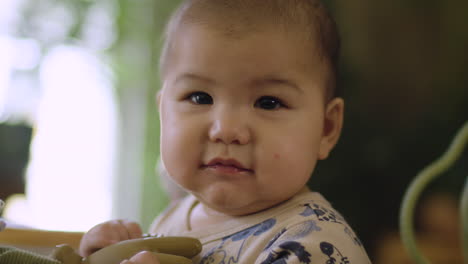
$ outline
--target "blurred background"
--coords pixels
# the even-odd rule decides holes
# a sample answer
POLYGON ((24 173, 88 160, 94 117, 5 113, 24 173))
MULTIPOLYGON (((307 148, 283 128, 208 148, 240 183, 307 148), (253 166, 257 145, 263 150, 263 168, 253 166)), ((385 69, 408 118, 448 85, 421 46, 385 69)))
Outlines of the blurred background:
MULTIPOLYGON (((159 150, 159 127, 154 95, 159 87, 157 63, 164 23, 179 0, 1 0, 0 5, 0 198, 8 202, 2 215, 15 225, 54 230, 85 231, 97 223, 114 217, 135 219, 146 227, 165 206, 169 199, 157 175, 156 166, 159 150)), ((342 56, 340 85, 347 104, 343 136, 330 158, 320 163, 310 182, 312 189, 322 192, 345 217, 355 229, 375 263, 409 263, 399 241, 398 233, 398 217, 401 200, 408 185, 418 172, 445 152, 456 131, 468 120, 468 38, 467 1, 369 0, 337 1, 328 2, 338 24, 342 37, 342 56)), ((467 151, 454 167, 431 184, 424 193, 417 209, 416 227, 423 246, 435 263, 462 263, 458 240, 458 199, 468 171, 467 151)))

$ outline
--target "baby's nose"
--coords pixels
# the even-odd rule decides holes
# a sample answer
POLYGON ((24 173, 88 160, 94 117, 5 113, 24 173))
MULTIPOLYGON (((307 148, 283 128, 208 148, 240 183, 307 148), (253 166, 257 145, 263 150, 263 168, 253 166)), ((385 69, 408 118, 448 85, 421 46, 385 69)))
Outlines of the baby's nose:
POLYGON ((210 128, 209 135, 210 140, 214 142, 218 142, 226 144, 236 144, 243 145, 249 143, 251 138, 251 133, 248 124, 247 118, 238 113, 234 112, 235 113, 223 111, 225 112, 217 114, 212 123, 210 128))

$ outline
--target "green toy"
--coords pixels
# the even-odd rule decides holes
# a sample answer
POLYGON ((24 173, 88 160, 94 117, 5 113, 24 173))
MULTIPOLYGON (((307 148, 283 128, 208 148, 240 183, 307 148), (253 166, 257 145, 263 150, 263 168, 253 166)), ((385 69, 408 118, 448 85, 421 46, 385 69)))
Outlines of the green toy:
MULTIPOLYGON (((101 249, 84 258, 77 254, 73 248, 68 245, 60 245, 56 247, 50 257, 45 256, 17 248, 4 246, 0 246, 0 264, 118 264, 122 261, 130 258, 137 253, 141 251, 150 251, 157 255, 158 260, 163 264, 192 264, 191 259, 202 251, 202 246, 199 240, 191 237, 146 237, 142 238, 123 241, 101 249)), ((0 232, 6 227, 4 222, 0 217, 0 232)), ((5 203, 0 199, 0 213, 5 203)))
POLYGON ((16 248, 10 247, 6 247, 0 246, 0 264, 61 264, 61 262, 57 260, 31 252, 16 248))
POLYGON ((144 250, 154 252, 157 256, 161 264, 192 264, 191 259, 201 252, 202 246, 198 239, 187 237, 150 237, 144 238, 128 240, 117 243, 97 251, 86 258, 81 258, 69 245, 59 245, 53 252, 51 257, 47 257, 23 250, 11 247, 0 247, 0 264, 95 264, 118 264, 122 261, 131 257, 137 253, 144 250))
MULTIPOLYGON (((431 262, 422 254, 417 246, 413 227, 414 211, 417 200, 426 186, 434 179, 453 165, 463 152, 463 150, 468 143, 468 123, 467 121, 454 138, 448 149, 442 156, 419 173, 408 188, 403 200, 400 213, 400 231, 403 244, 414 261, 419 264, 427 264, 431 262)), ((460 204, 461 222, 463 226, 462 235, 463 250, 464 255, 464 263, 468 264, 468 179, 464 187, 460 204)))

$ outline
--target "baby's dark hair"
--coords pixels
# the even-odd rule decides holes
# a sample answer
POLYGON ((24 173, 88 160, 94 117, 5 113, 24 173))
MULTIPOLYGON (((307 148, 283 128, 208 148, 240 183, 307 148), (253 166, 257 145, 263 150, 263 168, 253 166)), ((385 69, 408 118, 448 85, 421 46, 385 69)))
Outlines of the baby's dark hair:
POLYGON ((329 68, 326 87, 328 99, 337 96, 337 84, 340 44, 340 40, 336 24, 324 4, 319 0, 185 0, 172 15, 166 28, 164 44, 160 59, 160 66, 161 76, 164 77, 174 40, 174 35, 182 25, 197 25, 210 28, 234 39, 239 38, 248 33, 254 33, 262 30, 267 26, 274 26, 284 32, 296 32, 307 41, 307 47, 312 47, 311 54, 319 54, 322 62, 329 68))

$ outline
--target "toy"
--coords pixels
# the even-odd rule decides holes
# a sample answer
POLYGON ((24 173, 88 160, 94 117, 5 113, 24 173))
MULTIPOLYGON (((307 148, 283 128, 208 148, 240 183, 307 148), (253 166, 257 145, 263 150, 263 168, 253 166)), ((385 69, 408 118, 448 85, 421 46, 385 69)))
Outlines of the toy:
POLYGON ((201 252, 202 246, 198 239, 187 237, 149 237, 147 238, 133 239, 120 242, 104 248, 97 251, 86 258, 81 258, 70 246, 64 245, 58 246, 53 253, 52 257, 60 261, 64 264, 118 264, 123 260, 128 259, 137 253, 144 250, 150 251, 155 253, 162 264, 188 264, 192 263, 191 258, 201 252))
MULTIPOLYGON (((434 179, 445 171, 454 164, 457 159, 461 156, 463 150, 468 143, 468 121, 462 127, 454 138, 449 148, 442 156, 419 173, 408 188, 403 200, 400 212, 400 231, 403 243, 412 259, 419 264, 427 264, 431 262, 422 254, 417 246, 413 226, 414 212, 417 200, 426 186, 434 179)), ((463 226, 462 235, 463 250, 465 261, 464 263, 468 263, 468 181, 468 179, 465 184, 460 203, 460 218, 463 226)))
POLYGON ((131 257, 137 253, 144 250, 154 252, 157 256, 161 264, 192 264, 191 259, 201 252, 202 246, 198 239, 187 237, 146 237, 148 238, 133 239, 120 242, 99 250, 84 259, 76 253, 73 248, 67 245, 58 245, 50 258, 38 255, 34 253, 14 248, 0 247, 0 263, 17 264, 98 264, 118 264, 122 261, 131 257))

